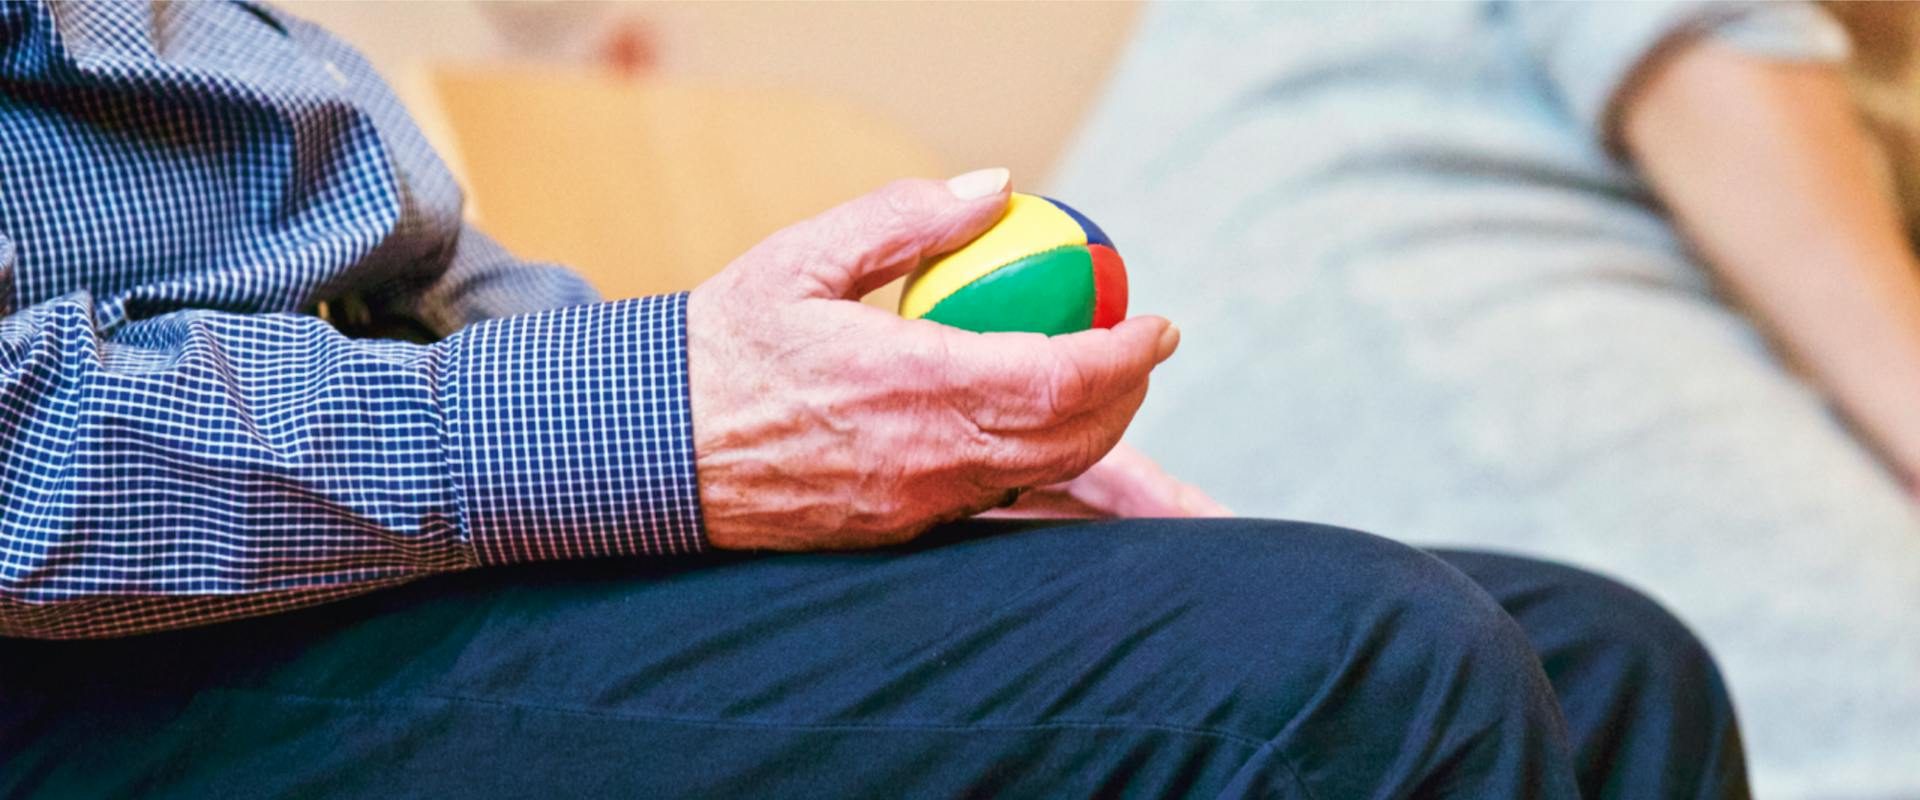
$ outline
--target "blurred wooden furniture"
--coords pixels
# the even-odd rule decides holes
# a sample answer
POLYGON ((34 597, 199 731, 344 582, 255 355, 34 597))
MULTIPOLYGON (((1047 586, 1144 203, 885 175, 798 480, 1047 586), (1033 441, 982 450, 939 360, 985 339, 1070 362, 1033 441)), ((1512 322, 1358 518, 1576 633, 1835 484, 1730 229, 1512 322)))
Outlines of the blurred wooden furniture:
MULTIPOLYGON (((901 176, 943 177, 947 171, 929 148, 894 125, 842 102, 798 92, 623 80, 584 70, 517 68, 437 68, 429 76, 438 106, 457 146, 457 156, 483 228, 523 257, 566 264, 585 273, 610 299, 688 289, 772 232, 901 176)), ((870 300, 891 308, 897 285, 870 300)))
POLYGON ((649 0, 645 2, 340 2, 336 0, 276 0, 275 7, 316 21, 364 52, 418 117, 434 116, 430 93, 416 91, 412 78, 442 64, 488 63, 585 65, 617 26, 639 22, 655 33, 652 76, 789 88, 841 97, 902 125, 956 170, 995 165, 1011 168, 1016 185, 1039 189, 1101 88, 1142 13, 1138 0, 985 3, 957 1, 767 3, 649 0))

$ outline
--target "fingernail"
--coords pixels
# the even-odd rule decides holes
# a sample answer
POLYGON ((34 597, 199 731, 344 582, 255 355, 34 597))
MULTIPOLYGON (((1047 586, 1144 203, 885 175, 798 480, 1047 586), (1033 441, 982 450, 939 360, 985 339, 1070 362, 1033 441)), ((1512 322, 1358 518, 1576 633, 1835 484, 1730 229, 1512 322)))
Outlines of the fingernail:
POLYGON ((950 192, 958 198, 964 200, 973 200, 997 194, 1006 188, 1010 180, 1010 171, 1002 166, 971 171, 951 178, 946 182, 950 192))
POLYGON ((1156 358, 1158 363, 1166 360, 1177 350, 1182 334, 1177 326, 1169 324, 1163 331, 1159 338, 1156 358))

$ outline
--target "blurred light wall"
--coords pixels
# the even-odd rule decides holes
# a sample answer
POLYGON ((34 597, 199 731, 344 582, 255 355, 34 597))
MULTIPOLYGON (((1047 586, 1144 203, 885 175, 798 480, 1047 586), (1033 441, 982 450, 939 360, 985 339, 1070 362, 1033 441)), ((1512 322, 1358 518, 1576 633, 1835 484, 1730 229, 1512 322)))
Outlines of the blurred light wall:
POLYGON ((706 2, 380 2, 346 3, 299 0, 279 6, 328 27, 366 53, 414 110, 437 145, 450 141, 431 104, 423 73, 430 64, 487 62, 592 63, 615 26, 633 26, 645 34, 657 76, 742 85, 796 88, 846 99, 901 124, 957 169, 991 165, 1009 166, 1022 186, 1038 187, 1109 73, 1139 11, 1135 2, 706 2))

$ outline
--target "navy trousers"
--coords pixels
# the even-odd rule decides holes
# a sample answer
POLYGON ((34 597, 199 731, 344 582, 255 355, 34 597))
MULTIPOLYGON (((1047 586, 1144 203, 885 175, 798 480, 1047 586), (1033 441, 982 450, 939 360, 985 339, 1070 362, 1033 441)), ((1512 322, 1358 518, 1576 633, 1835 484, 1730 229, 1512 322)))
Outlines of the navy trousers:
POLYGON ((1147 521, 1046 525, 976 522, 944 528, 910 547, 880 552, 550 564, 447 576, 325 607, 186 631, 91 643, 0 640, 0 791, 9 795, 185 797, 950 797, 1211 796, 1243 797, 1681 798, 1745 796, 1744 765, 1730 703, 1710 658, 1684 628, 1640 594, 1569 568, 1492 555, 1421 552, 1377 537, 1314 525, 1235 520, 1147 521))

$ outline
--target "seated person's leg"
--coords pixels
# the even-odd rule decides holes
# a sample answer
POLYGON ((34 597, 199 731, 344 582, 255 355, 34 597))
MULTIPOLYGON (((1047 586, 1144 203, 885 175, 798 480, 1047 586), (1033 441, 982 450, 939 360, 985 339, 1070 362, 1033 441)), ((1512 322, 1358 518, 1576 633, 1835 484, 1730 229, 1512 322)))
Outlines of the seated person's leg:
POLYGON ((1434 554, 1459 569, 1490 593, 1525 631, 1556 690, 1571 736, 1583 798, 1712 798, 1749 796, 1744 756, 1734 712, 1719 671, 1702 644, 1680 622, 1647 597, 1610 580, 1569 567, 1513 557, 1461 551, 1438 551, 1434 554))
POLYGON ((284 616, 128 640, 60 643, 0 641, 0 792, 107 794, 468 794, 798 796, 1082 796, 1100 792, 1346 797, 1405 792, 1469 797, 1574 796, 1570 756, 1551 690, 1518 626, 1470 581, 1433 558, 1383 539, 1315 526, 1244 521, 1192 524, 1146 521, 1060 526, 1008 535, 1009 525, 956 525, 903 552, 706 558, 679 563, 602 562, 464 574, 284 616))

